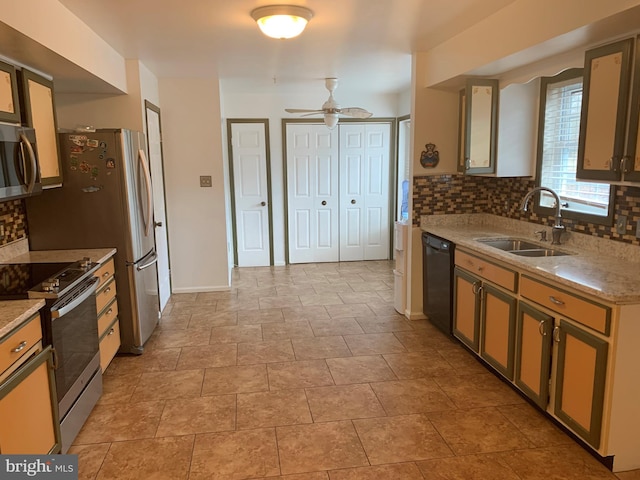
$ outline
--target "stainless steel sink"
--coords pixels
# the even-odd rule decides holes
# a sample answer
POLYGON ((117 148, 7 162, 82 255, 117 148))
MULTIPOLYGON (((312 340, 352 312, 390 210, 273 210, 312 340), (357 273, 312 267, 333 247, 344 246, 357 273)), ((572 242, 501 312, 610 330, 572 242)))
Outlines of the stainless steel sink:
POLYGON ((541 245, 517 238, 484 238, 482 239, 475 239, 479 242, 491 247, 496 248, 515 255, 530 257, 545 257, 570 255, 570 254, 562 251, 550 248, 547 248, 541 245))
POLYGON ((516 255, 528 257, 540 257, 561 256, 570 255, 570 254, 559 250, 551 249, 545 249, 547 248, 542 249, 538 248, 539 249, 512 251, 508 252, 516 255))
POLYGON ((544 248, 539 245, 520 239, 508 238, 495 239, 491 238, 492 239, 478 239, 478 241, 487 245, 501 250, 508 251, 529 250, 533 249, 537 249, 544 248))

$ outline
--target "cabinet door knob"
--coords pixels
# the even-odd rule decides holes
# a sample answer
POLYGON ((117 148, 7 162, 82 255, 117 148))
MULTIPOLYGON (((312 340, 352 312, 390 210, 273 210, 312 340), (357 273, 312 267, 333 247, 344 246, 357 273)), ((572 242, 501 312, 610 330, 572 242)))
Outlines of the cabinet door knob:
POLYGON ((106 277, 110 276, 110 272, 106 271, 108 272, 103 273, 102 278, 108 278, 106 277))
POLYGON ((475 296, 476 295, 480 292, 481 289, 480 282, 474 282, 472 285, 472 292, 475 296))
POLYGON ((558 299, 552 295, 551 296, 550 294, 549 299, 553 304, 558 305, 564 305, 565 303, 565 302, 559 299, 558 299))
POLYGON ((623 156, 620 161, 620 171, 624 173, 629 173, 628 171, 627 164, 627 160, 630 158, 627 156, 623 156))
POLYGON ((539 331, 540 335, 545 336, 547 335, 546 330, 545 332, 544 326, 546 321, 544 320, 542 320, 539 324, 539 331))
POLYGON ((561 342, 560 341, 560 328, 559 326, 555 326, 553 330, 553 340, 557 343, 561 342))
POLYGON ((324 207, 327 203, 324 199, 321 203, 324 207))
POLYGON ((11 350, 12 353, 17 353, 23 350, 27 345, 27 341, 22 341, 17 347, 11 350))
POLYGON ((264 201, 262 201, 260 205, 264 207, 265 205, 266 207, 266 202, 264 201))
POLYGON ((113 328, 111 328, 108 334, 109 336, 114 334, 115 333, 115 329, 113 328))
POLYGON ((614 172, 618 171, 617 170, 618 163, 616 158, 617 157, 613 156, 610 158, 609 165, 609 169, 614 172))
POLYGON ((352 204, 356 204, 356 200, 354 199, 352 199, 350 203, 352 204))

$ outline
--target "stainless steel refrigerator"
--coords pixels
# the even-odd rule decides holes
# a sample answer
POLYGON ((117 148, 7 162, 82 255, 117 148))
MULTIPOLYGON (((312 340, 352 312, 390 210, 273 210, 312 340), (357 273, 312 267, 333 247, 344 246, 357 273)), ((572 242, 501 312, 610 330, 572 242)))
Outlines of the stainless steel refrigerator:
POLYGON ((99 129, 94 132, 72 133, 60 133, 59 137, 63 168, 63 187, 45 190, 41 195, 27 199, 26 206, 30 250, 36 250, 117 247, 115 260, 117 295, 121 335, 121 352, 141 354, 159 319, 158 287, 154 229, 152 187, 144 135, 139 132, 122 129, 99 129))

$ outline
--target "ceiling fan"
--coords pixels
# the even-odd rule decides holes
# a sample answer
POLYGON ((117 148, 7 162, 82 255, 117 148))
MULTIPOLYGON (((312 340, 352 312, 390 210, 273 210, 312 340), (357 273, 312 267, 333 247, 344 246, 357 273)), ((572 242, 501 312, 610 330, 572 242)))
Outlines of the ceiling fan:
POLYGON ((338 122, 340 114, 356 118, 368 118, 372 116, 372 113, 360 107, 353 107, 343 108, 334 100, 333 93, 337 86, 338 78, 325 78, 325 85, 330 94, 328 100, 324 102, 321 109, 294 109, 288 108, 284 110, 289 113, 300 113, 304 116, 308 116, 320 114, 324 114, 324 122, 327 127, 331 129, 335 127, 338 122))

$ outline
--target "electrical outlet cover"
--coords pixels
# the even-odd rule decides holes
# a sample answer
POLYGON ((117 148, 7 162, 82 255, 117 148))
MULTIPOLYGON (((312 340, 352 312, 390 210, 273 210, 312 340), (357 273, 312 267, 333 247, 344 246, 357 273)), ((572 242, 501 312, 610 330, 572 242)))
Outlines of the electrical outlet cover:
POLYGON ((617 220, 616 223, 616 232, 620 235, 624 235, 626 232, 627 220, 627 216, 625 215, 620 215, 617 220))
POLYGON ((208 175, 206 176, 200 176, 200 186, 203 187, 212 187, 212 176, 208 175))

